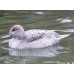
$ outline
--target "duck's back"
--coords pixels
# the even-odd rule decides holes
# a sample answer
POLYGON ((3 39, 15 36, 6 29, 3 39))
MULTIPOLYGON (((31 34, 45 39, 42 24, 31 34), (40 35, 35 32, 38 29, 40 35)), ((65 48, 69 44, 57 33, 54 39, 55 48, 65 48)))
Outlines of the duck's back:
POLYGON ((54 31, 56 30, 44 30, 34 29, 32 30, 25 31, 25 35, 27 39, 31 39, 30 40, 35 38, 36 39, 45 38, 45 37, 49 38, 54 37, 58 37, 60 35, 55 32, 54 31))
POLYGON ((31 29, 33 30, 29 30, 25 31, 25 34, 31 34, 29 33, 34 34, 45 33, 51 32, 49 33, 56 31, 54 30, 48 30, 36 29, 31 29))

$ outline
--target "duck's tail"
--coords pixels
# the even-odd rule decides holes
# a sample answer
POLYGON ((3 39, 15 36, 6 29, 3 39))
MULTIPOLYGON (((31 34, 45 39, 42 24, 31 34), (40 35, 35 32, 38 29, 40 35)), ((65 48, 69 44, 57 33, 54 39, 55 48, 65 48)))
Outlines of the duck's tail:
POLYGON ((72 34, 63 34, 65 35, 60 35, 59 39, 62 39, 71 35, 72 34))

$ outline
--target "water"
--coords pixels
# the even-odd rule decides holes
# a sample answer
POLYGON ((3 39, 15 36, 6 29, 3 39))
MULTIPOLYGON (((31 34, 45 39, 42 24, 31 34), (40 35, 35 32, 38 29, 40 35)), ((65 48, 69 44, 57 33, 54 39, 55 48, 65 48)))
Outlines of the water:
POLYGON ((0 63, 7 64, 8 62, 8 64, 12 63, 27 64, 33 63, 31 64, 48 64, 46 63, 53 64, 60 64, 58 63, 62 64, 66 63, 70 64, 68 63, 74 63, 74 11, 39 11, 41 10, 35 11, 23 11, 17 10, 19 11, 0 11, 0 59, 0 63), (33 29, 43 29, 54 30, 58 30, 57 32, 61 34, 70 34, 72 35, 60 41, 60 43, 54 46, 46 48, 40 49, 35 49, 19 50, 13 50, 8 48, 8 43, 3 44, 1 43, 5 40, 3 39, 1 39, 1 37, 8 33, 9 29, 14 25, 18 23, 21 24, 26 29, 24 30, 33 29))

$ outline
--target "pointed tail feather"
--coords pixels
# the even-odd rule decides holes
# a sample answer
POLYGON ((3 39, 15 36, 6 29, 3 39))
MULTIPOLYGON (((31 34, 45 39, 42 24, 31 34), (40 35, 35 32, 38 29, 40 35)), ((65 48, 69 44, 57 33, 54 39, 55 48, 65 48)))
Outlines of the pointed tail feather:
POLYGON ((72 34, 66 34, 64 35, 60 35, 60 38, 58 39, 62 39, 71 35, 72 34))

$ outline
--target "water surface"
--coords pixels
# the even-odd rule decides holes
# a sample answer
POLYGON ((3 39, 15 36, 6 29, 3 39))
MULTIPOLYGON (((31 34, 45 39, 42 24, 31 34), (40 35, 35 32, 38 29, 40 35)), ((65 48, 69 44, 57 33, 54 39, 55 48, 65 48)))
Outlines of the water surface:
POLYGON ((48 64, 46 63, 52 64, 56 64, 73 63, 74 61, 74 11, 39 11, 41 10, 33 11, 29 11, 23 10, 25 11, 16 10, 18 11, 0 11, 0 63, 11 63, 30 64, 30 63, 35 64, 48 64), (23 26, 25 30, 32 29, 39 29, 58 30, 57 32, 61 34, 70 34, 72 35, 60 41, 60 43, 54 46, 42 49, 35 49, 19 50, 13 50, 8 48, 8 43, 2 44, 3 39, 1 39, 2 36, 8 33, 9 30, 13 25, 18 24, 16 23, 23 25, 23 26))

